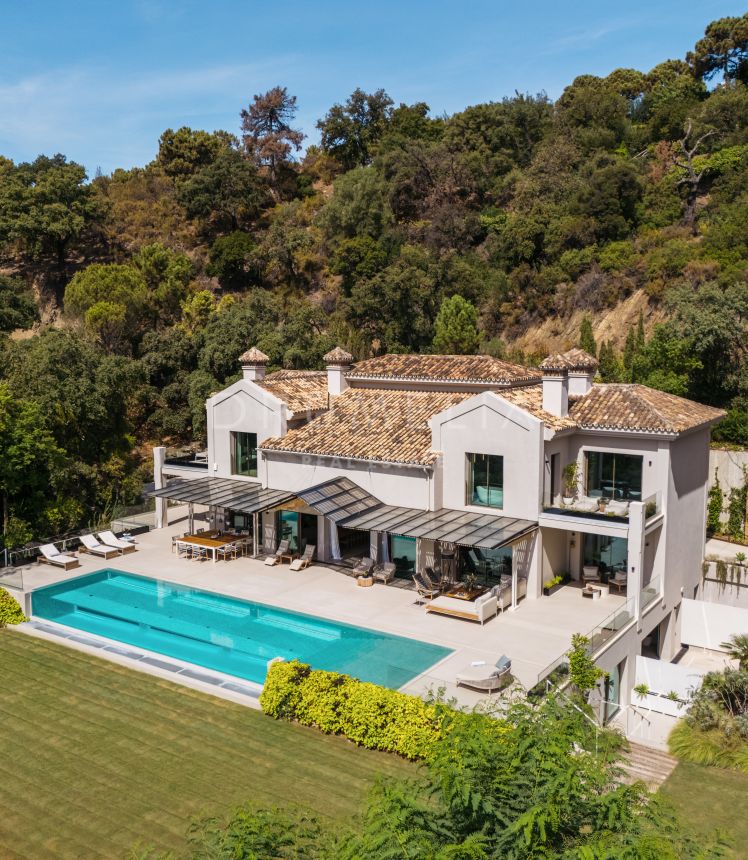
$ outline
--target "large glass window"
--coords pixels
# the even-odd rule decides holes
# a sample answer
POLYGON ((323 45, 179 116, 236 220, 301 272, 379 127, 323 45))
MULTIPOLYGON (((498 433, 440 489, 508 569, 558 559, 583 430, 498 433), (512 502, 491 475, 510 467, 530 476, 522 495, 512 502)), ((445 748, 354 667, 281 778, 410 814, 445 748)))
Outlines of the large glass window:
POLYGON ((257 477, 257 434, 253 433, 235 432, 230 435, 232 435, 232 474, 244 476, 257 477))
POLYGON ((503 493, 503 457, 494 455, 467 453, 467 487, 466 504, 503 508, 504 504, 503 493))
POLYGON ((390 551, 392 560, 396 566, 397 574, 410 576, 415 572, 416 564, 416 538, 396 535, 390 535, 390 551))
POLYGON ((628 545, 626 539, 622 538, 588 534, 584 534, 583 551, 583 565, 597 565, 602 573, 613 574, 620 571, 624 573, 627 569, 627 555, 628 545))
POLYGON ((642 501, 642 470, 643 460, 642 456, 635 456, 591 451, 586 453, 586 469, 587 495, 593 497, 602 497, 610 499, 624 499, 634 501, 642 501))

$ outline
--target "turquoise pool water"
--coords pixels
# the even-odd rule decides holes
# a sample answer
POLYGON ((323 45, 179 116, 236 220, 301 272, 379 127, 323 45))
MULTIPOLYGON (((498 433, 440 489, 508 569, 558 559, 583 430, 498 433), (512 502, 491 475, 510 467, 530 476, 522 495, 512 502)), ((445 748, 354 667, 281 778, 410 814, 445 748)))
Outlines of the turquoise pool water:
POLYGON ((162 581, 112 570, 106 570, 36 590, 32 595, 32 612, 35 616, 262 684, 265 678, 267 661, 276 656, 300 660, 316 668, 347 673, 360 679, 396 689, 451 653, 450 649, 410 639, 162 581))

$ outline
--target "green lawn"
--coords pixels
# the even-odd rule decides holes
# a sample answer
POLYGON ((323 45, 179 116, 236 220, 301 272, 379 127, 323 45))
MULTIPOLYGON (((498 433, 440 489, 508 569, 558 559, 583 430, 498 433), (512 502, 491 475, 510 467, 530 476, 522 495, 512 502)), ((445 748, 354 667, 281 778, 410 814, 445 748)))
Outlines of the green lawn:
POLYGON ((196 814, 225 812, 234 805, 249 800, 265 805, 301 804, 324 816, 343 820, 356 812, 377 775, 413 773, 413 767, 394 757, 356 748, 345 740, 273 720, 256 711, 175 685, 43 640, 10 631, 0 632, 2 754, 0 758, 0 853, 3 858, 62 858, 123 857, 134 844, 180 851, 189 822, 196 814))
POLYGON ((661 792, 675 807, 683 824, 691 828, 696 836, 706 836, 718 828, 726 833, 733 847, 733 857, 745 858, 748 854, 748 775, 718 768, 708 767, 688 762, 680 762, 676 769, 662 787, 661 792))

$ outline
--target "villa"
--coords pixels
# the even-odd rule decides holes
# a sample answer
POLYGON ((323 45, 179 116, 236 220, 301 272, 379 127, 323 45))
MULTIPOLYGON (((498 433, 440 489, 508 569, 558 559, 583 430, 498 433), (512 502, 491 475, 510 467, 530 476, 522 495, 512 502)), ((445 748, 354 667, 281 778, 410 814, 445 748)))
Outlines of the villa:
MULTIPOLYGON (((208 507, 211 527, 245 533, 254 556, 273 555, 282 539, 293 556, 312 546, 316 563, 345 567, 365 557, 395 566, 395 585, 409 583, 414 573, 432 568, 450 582, 466 581, 499 591, 502 611, 532 616, 532 607, 555 601, 557 583, 571 581, 576 601, 589 608, 595 659, 608 673, 604 700, 613 711, 627 698, 637 654, 669 661, 679 649, 679 612, 682 598, 698 598, 704 549, 710 427, 724 415, 721 411, 639 385, 594 383, 597 361, 579 348, 548 357, 536 370, 486 356, 386 355, 357 362, 340 347, 325 355, 326 371, 283 370, 267 374, 268 357, 254 347, 240 357, 243 378, 207 399, 208 448, 204 456, 167 459, 163 446, 154 450, 156 526, 167 526, 167 500, 208 507), (613 611, 603 620, 592 611, 598 600, 609 601, 613 611)), ((505 620, 493 618, 475 634, 490 637, 490 627, 505 620)))

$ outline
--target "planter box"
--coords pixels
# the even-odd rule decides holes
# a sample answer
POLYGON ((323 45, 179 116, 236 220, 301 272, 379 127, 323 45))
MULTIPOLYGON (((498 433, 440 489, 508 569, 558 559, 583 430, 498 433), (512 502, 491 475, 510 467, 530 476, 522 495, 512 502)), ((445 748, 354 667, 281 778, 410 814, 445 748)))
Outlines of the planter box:
POLYGON ((550 587, 546 586, 543 587, 543 594, 546 596, 550 596, 560 589, 567 583, 562 582, 557 584, 550 587))

